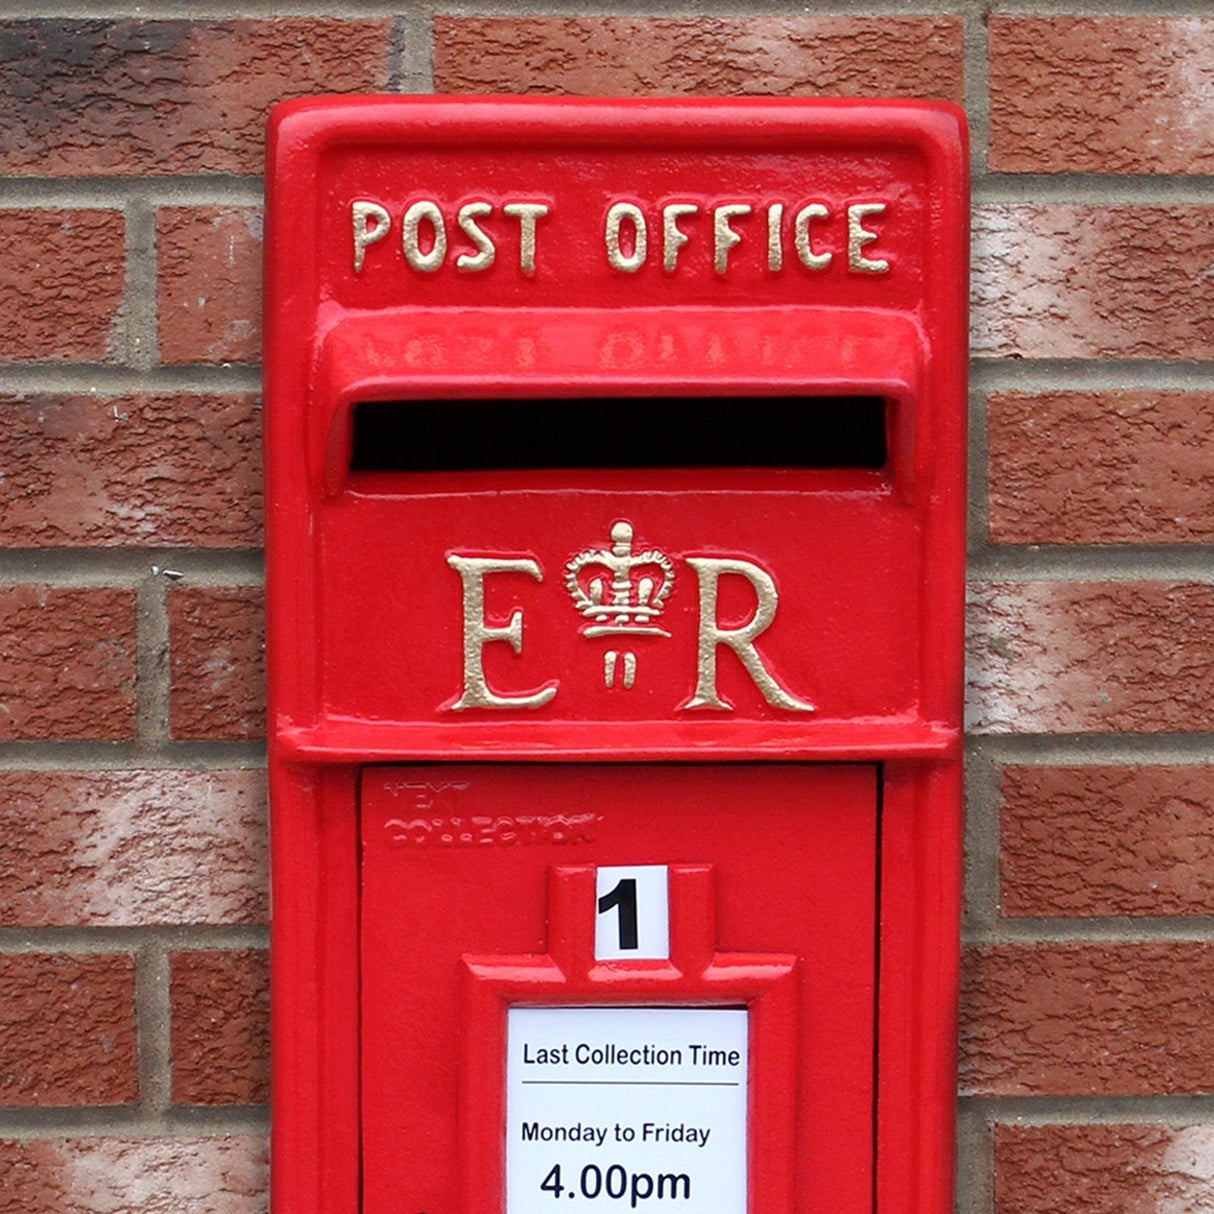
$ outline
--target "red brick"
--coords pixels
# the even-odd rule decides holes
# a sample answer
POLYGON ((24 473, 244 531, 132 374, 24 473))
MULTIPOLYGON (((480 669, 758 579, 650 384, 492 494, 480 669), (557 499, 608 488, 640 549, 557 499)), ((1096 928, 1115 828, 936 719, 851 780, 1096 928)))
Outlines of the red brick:
POLYGON ((42 585, 0 586, 0 664, 4 671, 4 688, 0 695, 0 740, 102 739, 115 740, 133 737, 135 725, 135 596, 129 590, 58 587, 42 585))
POLYGON ((1111 17, 990 17, 991 168, 1007 172, 1053 172, 1205 174, 1214 172, 1214 142, 1210 137, 1214 105, 1214 20, 1197 18, 1111 17))
POLYGON ((170 721, 173 738, 211 740, 257 738, 265 735, 264 608, 261 590, 251 587, 186 587, 173 591, 169 599, 171 668, 170 721))
POLYGON ((1002 912, 1011 916, 1214 915, 1214 766, 1078 767, 1008 767, 1002 772, 1002 912))
POLYGON ((1214 686, 1214 586, 1198 583, 1128 582, 1044 582, 983 584, 974 588, 970 613, 968 708, 971 728, 981 732, 1135 732, 1204 731, 1211 727, 1211 691, 1214 686))
POLYGON ((995 1132, 995 1214, 1054 1214, 1064 1210, 1071 1214, 1199 1214, 1210 1209, 1211 1182, 1214 1177, 1214 1126, 1207 1123, 1182 1126, 1160 1125, 997 1125, 995 1132))
POLYGON ((999 393, 988 399, 990 534, 991 542, 1013 544, 1212 543, 1214 535, 1214 393, 1111 391, 1101 392, 999 393))
POLYGON ((263 1103, 269 1099, 269 1019, 268 954, 263 951, 181 951, 170 956, 172 1013, 171 1022, 173 1061, 172 1096, 175 1103, 209 1105, 263 1103))
POLYGON ((159 291, 160 353, 163 363, 255 363, 260 357, 262 222, 260 211, 244 208, 162 208, 157 215, 159 291))
POLYGON ((122 545, 256 547, 261 543, 260 419, 256 396, 146 395, 119 397, 73 394, 0 400, 0 460, 5 474, 0 483, 0 533, 11 547, 101 547, 122 545))
MULTIPOLYGON (((124 262, 125 225, 121 213, 103 210, 0 210, 0 313, 9 319, 0 328, 0 359, 12 361, 104 361, 120 353, 119 325, 125 275, 124 262)), ((0 88, 0 110, 5 105, 0 88)), ((0 123, 0 141, 5 137, 0 123)))
POLYGON ((265 776, 261 771, 157 771, 0 772, 0 904, 9 927, 124 926, 144 924, 235 923, 265 922, 268 916, 265 776))
POLYGON ((458 93, 560 93, 585 95, 730 94, 937 97, 960 102, 963 94, 963 23, 960 17, 940 16, 706 18, 554 17, 435 18, 434 77, 438 91, 458 93))
POLYGON ((1207 271, 1214 258, 1214 206, 1088 206, 1065 204, 989 204, 976 208, 973 221, 972 344, 975 354, 1040 358, 1138 358, 1205 359, 1214 357, 1214 278, 1207 271))
POLYGON ((257 174, 262 169, 265 119, 270 106, 280 99, 307 94, 382 91, 388 83, 391 21, 292 17, 211 22, 65 19, 7 21, 0 28, 0 171, 24 175, 227 173, 257 174))
POLYGON ((993 1096, 1124 1096, 1188 1094, 1214 1091, 1214 1019, 1208 1013, 1214 993, 1214 943, 1168 942, 1140 943, 1079 943, 1036 945, 995 945, 968 950, 963 963, 961 1053, 961 1087, 965 1093, 993 1096))
POLYGON ((0 1141, 0 1214, 153 1214, 266 1214, 268 1207, 268 1153, 266 1140, 257 1136, 227 1136, 148 1138, 91 1137, 0 1141))
POLYGON ((124 955, 18 954, 0 956, 0 1107, 104 1105, 130 1104, 138 1099, 134 994, 135 972, 133 959, 124 955))

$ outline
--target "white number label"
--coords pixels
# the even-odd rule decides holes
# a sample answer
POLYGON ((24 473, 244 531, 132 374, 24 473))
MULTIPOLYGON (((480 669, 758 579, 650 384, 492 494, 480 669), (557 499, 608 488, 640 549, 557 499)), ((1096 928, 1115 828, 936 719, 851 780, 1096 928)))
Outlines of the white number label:
POLYGON ((668 869, 665 865, 624 867, 601 867, 597 869, 596 884, 595 960, 632 959, 664 959, 669 957, 668 869))

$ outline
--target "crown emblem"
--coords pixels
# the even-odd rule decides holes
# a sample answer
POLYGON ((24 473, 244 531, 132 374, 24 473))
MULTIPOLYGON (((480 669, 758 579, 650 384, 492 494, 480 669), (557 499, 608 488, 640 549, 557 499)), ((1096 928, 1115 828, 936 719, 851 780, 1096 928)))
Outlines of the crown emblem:
POLYGON ((662 613, 662 606, 674 585, 674 570, 670 559, 656 548, 633 553, 633 527, 629 521, 618 521, 611 527, 611 548, 585 550, 574 557, 566 564, 566 584, 575 606, 590 622, 582 631, 588 637, 617 634, 670 636, 668 632, 652 623, 662 613))

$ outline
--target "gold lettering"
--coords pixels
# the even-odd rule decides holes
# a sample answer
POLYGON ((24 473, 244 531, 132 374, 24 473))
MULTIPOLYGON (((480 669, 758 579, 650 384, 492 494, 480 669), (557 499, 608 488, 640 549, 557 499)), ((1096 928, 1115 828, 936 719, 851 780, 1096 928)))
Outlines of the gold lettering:
POLYGON ((503 210, 506 215, 519 220, 520 232, 520 271, 527 276, 534 276, 536 268, 536 232, 538 219, 547 215, 550 209, 547 204, 531 202, 512 202, 504 205, 503 210))
POLYGON ((621 202, 615 204, 609 209, 606 220, 605 235, 608 262, 614 269, 629 273, 636 273, 644 263, 647 255, 647 228, 645 218, 639 207, 633 204, 621 202), (620 228, 625 219, 631 222, 634 230, 634 247, 631 255, 625 255, 621 249, 620 228))
POLYGON ((677 221, 681 216, 688 216, 698 213, 699 209, 698 205, 689 203, 669 203, 662 208, 663 232, 663 267, 666 272, 672 273, 676 270, 679 251, 688 241, 688 236, 679 229, 677 221))
POLYGON ((516 610, 505 628, 488 627, 484 617, 485 604, 484 579, 490 573, 522 572, 539 581, 543 580, 542 569, 533 559, 475 558, 453 554, 448 556, 448 563, 460 575, 463 586, 463 633, 464 685, 461 697, 451 708, 456 711, 471 708, 538 708, 549 702, 557 693, 557 683, 551 683, 535 693, 518 695, 502 695, 493 691, 487 682, 483 667, 483 646, 492 641, 507 641, 517 655, 522 652, 522 610, 516 610))
POLYGON ((794 236, 798 257, 805 266, 812 270, 823 270, 829 266, 833 258, 833 254, 829 252, 818 254, 813 251, 809 229, 810 219, 825 219, 829 217, 829 210, 825 205, 818 203, 811 203, 802 208, 796 215, 794 223, 794 236))
POLYGON ((768 269, 773 272, 781 272, 783 265, 783 248, 781 231, 784 212, 784 203, 774 203, 769 206, 767 214, 768 236, 768 269))
POLYGON ((471 240, 478 250, 475 254, 462 253, 456 259, 456 269, 473 272, 487 270, 494 262, 496 255, 496 249, 491 239, 477 223, 475 219, 492 214, 492 205, 486 202, 472 202, 463 205, 459 210, 457 220, 461 231, 471 240))
POLYGON ((725 275, 728 270, 729 250, 741 242, 741 236, 733 230, 730 224, 730 218, 749 215, 753 208, 748 204, 726 204, 716 207, 713 215, 714 237, 714 264, 717 275, 725 275))
POLYGON ((367 201, 355 201, 352 205, 352 218, 354 253, 354 271, 359 274, 363 267, 366 247, 384 238, 389 232, 391 221, 388 211, 381 205, 367 201), (374 220, 374 226, 369 226, 370 220, 374 220))
POLYGON ((792 695, 781 686, 766 667, 754 644, 757 637, 769 627, 774 618, 778 604, 778 592, 772 577, 757 565, 741 559, 703 558, 688 557, 687 562, 696 570, 700 588, 700 609, 697 663, 697 684, 694 695, 684 707, 732 710, 732 706, 721 698, 717 689, 717 648, 722 644, 732 649, 768 703, 781 708, 806 712, 814 711, 813 705, 792 695), (734 574, 746 577, 755 589, 757 604, 755 613, 749 623, 737 628, 723 628, 717 619, 718 582, 721 574, 734 574))
POLYGON ((441 267, 447 251, 447 240, 445 224, 440 210, 434 202, 427 200, 419 200, 411 205, 404 214, 402 226, 402 248, 408 264, 415 270, 429 273, 437 270, 441 267), (429 253, 422 253, 420 245, 419 228, 423 219, 430 223, 433 233, 433 243, 429 253))
POLYGON ((862 220, 869 215, 880 215, 886 211, 886 203, 851 204, 847 209, 848 227, 848 252, 849 268, 854 272, 882 274, 889 272, 889 262, 884 259, 868 259, 861 252, 862 247, 878 239, 878 234, 863 228, 862 220))

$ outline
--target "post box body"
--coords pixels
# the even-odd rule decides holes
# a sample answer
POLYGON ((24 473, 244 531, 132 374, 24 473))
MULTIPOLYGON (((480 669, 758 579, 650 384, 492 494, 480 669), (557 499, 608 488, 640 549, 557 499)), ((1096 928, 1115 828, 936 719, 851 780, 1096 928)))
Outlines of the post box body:
POLYGON ((796 1214, 949 1209, 960 833, 966 182, 963 120, 947 105, 794 101, 638 102, 362 98, 288 103, 272 119, 268 187, 266 404, 268 589, 274 911, 274 1203, 279 1214, 518 1214, 589 1206, 796 1214))

